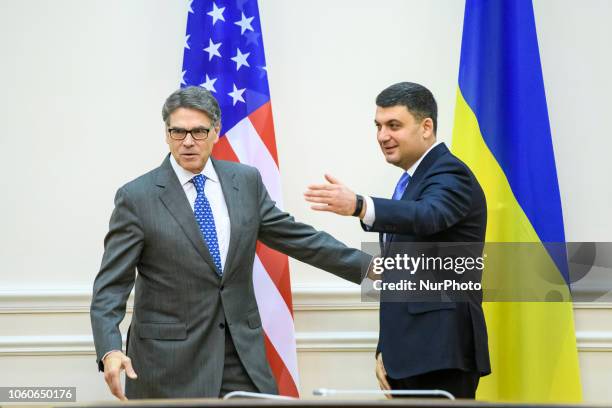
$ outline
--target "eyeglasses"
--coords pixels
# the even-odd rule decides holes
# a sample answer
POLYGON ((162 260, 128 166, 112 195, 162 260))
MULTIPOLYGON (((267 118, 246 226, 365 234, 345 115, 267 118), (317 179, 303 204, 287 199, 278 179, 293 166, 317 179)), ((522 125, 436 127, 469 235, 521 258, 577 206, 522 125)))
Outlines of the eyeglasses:
POLYGON ((211 128, 198 127, 199 128, 194 128, 189 130, 180 128, 168 128, 167 130, 170 136, 174 140, 178 140, 178 141, 186 139, 187 134, 191 134, 192 138, 196 140, 205 140, 208 136, 211 128))

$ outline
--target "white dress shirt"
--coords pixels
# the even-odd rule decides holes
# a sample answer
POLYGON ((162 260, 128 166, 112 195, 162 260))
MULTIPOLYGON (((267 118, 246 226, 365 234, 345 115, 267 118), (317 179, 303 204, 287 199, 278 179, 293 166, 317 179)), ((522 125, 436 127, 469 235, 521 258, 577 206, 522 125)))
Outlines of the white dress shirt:
MULTIPOLYGON (((224 270, 230 239, 230 220, 220 181, 211 160, 209 159, 201 173, 206 178, 204 192, 210 204, 215 223, 222 267, 224 270)), ((180 166, 172 155, 170 155, 170 162, 174 171, 178 178, 179 182, 182 186, 193 212, 197 192, 194 184, 190 181, 196 174, 186 170, 180 166)))
MULTIPOLYGON (((364 199, 366 203, 366 211, 364 217, 362 221, 366 226, 370 227, 374 224, 375 220, 375 210, 373 201, 370 196, 365 196, 364 199)), ((434 148, 438 145, 442 143, 442 141, 436 141, 410 168, 406 170, 411 179, 419 165, 427 154, 434 148)))

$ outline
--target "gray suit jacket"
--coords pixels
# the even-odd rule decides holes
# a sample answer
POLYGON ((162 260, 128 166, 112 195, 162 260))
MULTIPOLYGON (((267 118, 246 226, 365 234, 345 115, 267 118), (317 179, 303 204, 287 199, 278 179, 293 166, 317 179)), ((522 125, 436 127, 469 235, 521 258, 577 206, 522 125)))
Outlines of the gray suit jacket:
POLYGON ((109 350, 122 350, 122 340, 118 325, 124 319, 126 302, 135 283, 134 311, 127 341, 127 352, 138 375, 136 380, 126 379, 126 397, 132 398, 217 397, 220 391, 224 360, 224 331, 222 323, 227 323, 240 358, 254 383, 262 393, 277 393, 277 387, 266 358, 261 323, 252 283, 252 274, 257 239, 279 251, 356 283, 360 282, 370 257, 360 251, 348 248, 328 234, 296 221, 288 214, 278 209, 268 195, 259 173, 255 168, 231 162, 212 160, 221 183, 231 222, 231 236, 223 277, 219 277, 184 191, 175 174, 167 157, 161 166, 123 186, 117 192, 100 270, 94 282, 91 310, 91 319, 99 369, 103 370, 101 359, 109 350))

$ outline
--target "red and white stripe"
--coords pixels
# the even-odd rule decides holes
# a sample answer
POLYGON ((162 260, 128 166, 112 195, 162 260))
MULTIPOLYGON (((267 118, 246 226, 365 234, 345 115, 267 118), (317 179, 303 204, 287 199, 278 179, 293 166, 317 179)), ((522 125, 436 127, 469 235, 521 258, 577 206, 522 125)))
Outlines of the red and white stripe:
MULTIPOLYGON (((265 345, 269 362, 278 384, 280 395, 298 396, 298 384, 299 384, 289 269, 287 256, 273 250, 258 241, 253 273, 254 288, 265 334, 265 345)), ((244 163, 258 168, 270 196, 276 203, 277 207, 282 208, 281 184, 271 107, 272 103, 268 102, 238 123, 224 135, 214 147, 213 156, 218 159, 229 160, 244 163)))

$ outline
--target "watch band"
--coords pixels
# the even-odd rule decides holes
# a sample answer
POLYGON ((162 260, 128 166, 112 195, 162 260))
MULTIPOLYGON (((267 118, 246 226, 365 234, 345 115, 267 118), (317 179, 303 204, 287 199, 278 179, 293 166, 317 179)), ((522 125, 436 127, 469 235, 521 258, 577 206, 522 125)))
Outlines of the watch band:
POLYGON ((364 198, 360 195, 357 194, 356 197, 356 207, 354 213, 353 212, 352 216, 359 216, 363 208, 364 204, 364 198))

